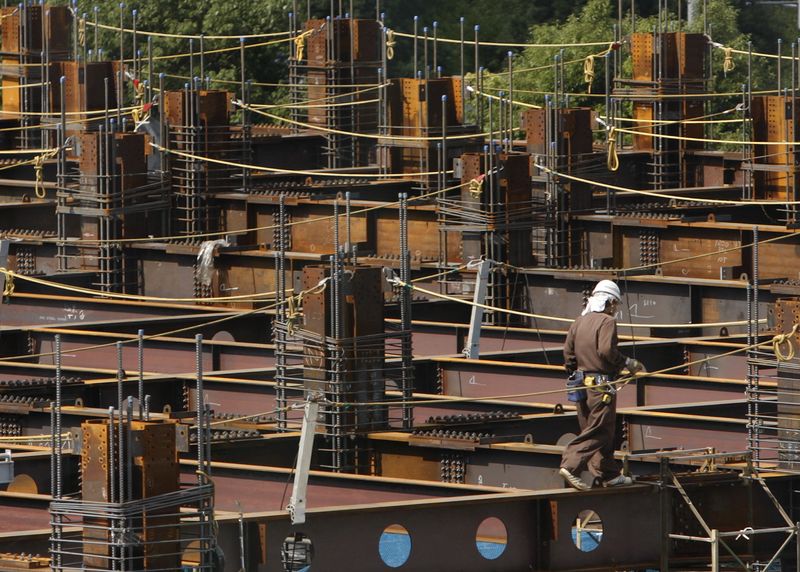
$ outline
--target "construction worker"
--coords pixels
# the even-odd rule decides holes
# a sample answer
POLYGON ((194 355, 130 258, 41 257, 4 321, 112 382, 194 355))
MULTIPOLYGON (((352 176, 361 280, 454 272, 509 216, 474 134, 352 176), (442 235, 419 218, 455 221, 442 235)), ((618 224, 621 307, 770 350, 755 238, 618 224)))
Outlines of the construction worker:
POLYGON ((563 454, 559 473, 571 487, 587 491, 590 487, 579 476, 587 467, 596 482, 601 481, 604 486, 620 486, 633 484, 631 477, 621 474, 619 463, 613 458, 616 423, 616 386, 608 383, 614 381, 624 367, 632 374, 645 370, 639 361, 625 356, 619 351, 616 321, 614 317, 621 299, 619 287, 612 280, 602 280, 596 285, 581 315, 573 323, 568 332, 564 348, 565 366, 571 378, 567 385, 575 390, 570 393, 570 400, 575 402, 581 433, 568 444, 563 454))

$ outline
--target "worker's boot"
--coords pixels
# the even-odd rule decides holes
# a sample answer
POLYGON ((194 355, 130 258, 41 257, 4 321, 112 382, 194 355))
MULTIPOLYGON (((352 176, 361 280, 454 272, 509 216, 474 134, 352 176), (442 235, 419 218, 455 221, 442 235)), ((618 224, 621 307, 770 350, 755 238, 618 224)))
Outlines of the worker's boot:
POLYGON ((621 474, 613 478, 604 482, 604 487, 612 487, 627 486, 633 484, 633 479, 629 476, 621 474))
POLYGON ((567 469, 562 467, 559 471, 559 473, 565 480, 569 485, 576 489, 580 491, 585 491, 591 488, 580 478, 574 475, 567 469))

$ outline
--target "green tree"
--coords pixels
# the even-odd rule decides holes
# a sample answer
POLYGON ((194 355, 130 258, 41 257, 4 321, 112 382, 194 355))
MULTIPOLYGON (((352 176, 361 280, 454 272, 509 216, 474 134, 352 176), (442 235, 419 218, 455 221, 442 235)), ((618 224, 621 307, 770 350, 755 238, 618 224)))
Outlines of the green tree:
MULTIPOLYGON (((546 96, 554 91, 557 57, 563 62, 563 91, 570 94, 568 104, 574 106, 593 106, 602 111, 604 104, 606 59, 613 71, 613 58, 618 58, 619 77, 630 77, 632 70, 629 36, 632 30, 630 14, 626 14, 622 21, 622 43, 608 53, 608 46, 574 46, 561 49, 528 47, 515 57, 514 100, 543 105, 546 96), (590 91, 585 67, 587 56, 594 56, 590 91)), ((730 93, 734 95, 712 99, 709 108, 712 113, 734 108, 741 100, 742 87, 748 80, 747 57, 733 53, 734 70, 727 73, 722 69, 725 53, 723 46, 743 51, 748 49, 749 36, 739 29, 739 11, 731 0, 708 0, 708 11, 715 16, 710 21, 708 33, 711 44, 705 55, 711 70, 707 91, 717 93, 730 93)), ((534 25, 531 29, 529 41, 533 43, 562 45, 613 41, 613 29, 617 24, 616 3, 611 0, 589 0, 581 10, 571 15, 563 23, 534 25)), ((752 68, 753 90, 776 89, 777 61, 766 58, 754 58, 752 68)), ((485 75, 484 91, 494 94, 509 89, 509 77, 505 72, 485 75)), ((676 14, 670 14, 668 30, 702 33, 703 19, 696 20, 691 27, 684 21, 679 21, 676 14)), ((658 20, 655 16, 639 17, 635 21, 635 32, 652 32, 656 28, 658 20)), ((735 129, 724 125, 720 132, 729 132, 735 129)), ((784 78, 788 77, 788 62, 784 67, 784 78)))
MULTIPOLYGON (((239 46, 235 36, 284 31, 288 29, 288 16, 282 3, 274 0, 209 0, 202 2, 191 0, 147 0, 120 9, 119 1, 111 0, 81 0, 78 4, 78 14, 86 14, 90 24, 86 28, 87 49, 95 50, 94 29, 91 25, 95 18, 95 7, 99 23, 117 27, 121 20, 126 28, 131 28, 133 21, 132 10, 137 10, 137 29, 177 35, 229 35, 235 38, 227 40, 203 40, 203 47, 206 52, 239 46)), ((152 37, 152 45, 155 73, 167 73, 167 88, 179 88, 189 75, 190 60, 194 65, 191 75, 198 76, 200 72, 199 63, 200 41, 196 39, 152 37), (174 57, 178 54, 187 54, 194 51, 194 60, 187 56, 174 57)), ((246 77, 259 82, 276 83, 286 77, 285 64, 289 48, 287 41, 245 50, 246 77)), ((236 91, 240 73, 240 52, 236 49, 219 53, 207 53, 204 58, 204 74, 214 80, 233 82, 213 84, 216 88, 224 87, 236 91)), ((108 30, 99 30, 97 46, 103 50, 104 58, 118 59, 120 52, 120 33, 108 30)), ((133 55, 133 36, 125 33, 122 37, 122 47, 126 59, 133 55)), ((145 73, 147 64, 147 38, 139 34, 137 50, 141 52, 145 73)), ((275 38, 247 39, 247 45, 275 40, 275 38)), ((258 94, 260 99, 271 91, 261 89, 258 94)))

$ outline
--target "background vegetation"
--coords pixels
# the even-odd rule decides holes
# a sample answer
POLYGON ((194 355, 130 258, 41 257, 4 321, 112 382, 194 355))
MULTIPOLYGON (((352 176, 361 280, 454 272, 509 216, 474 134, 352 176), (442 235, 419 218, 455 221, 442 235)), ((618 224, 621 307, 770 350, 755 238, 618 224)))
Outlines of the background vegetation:
MULTIPOLYGON (((384 0, 377 7, 375 0, 334 0, 334 9, 354 13, 358 17, 375 17, 377 10, 385 15, 386 26, 398 31, 412 32, 414 15, 418 17, 420 30, 437 22, 440 37, 458 38, 462 16, 468 39, 472 39, 474 25, 479 24, 481 41, 568 43, 611 40, 621 0, 384 0)), ((295 9, 304 17, 309 10, 314 18, 330 14, 330 1, 240 0, 140 0, 121 9, 126 27, 131 26, 131 9, 138 10, 138 29, 180 34, 234 35, 285 31, 288 27, 288 13, 295 9)), ((777 38, 784 38, 783 53, 789 53, 789 45, 797 36, 796 11, 783 6, 761 5, 742 0, 697 0, 699 5, 706 4, 710 35, 715 42, 745 50, 751 40, 756 51, 777 52, 777 38)), ((278 83, 285 80, 289 44, 283 44, 246 50, 247 77, 257 82, 278 83)), ((714 90, 738 92, 747 76, 746 59, 739 57, 733 73, 722 73, 722 50, 713 50, 714 90)), ((118 0, 78 0, 78 11, 94 20, 95 7, 100 23, 118 26, 121 13, 118 0)), ((214 79, 238 80, 239 53, 235 51, 206 57, 206 73, 214 79)), ((516 69, 552 65, 555 49, 514 49, 516 69)), ((554 82, 551 69, 514 76, 519 91, 550 91, 554 82)), ((412 74, 411 41, 398 38, 397 54, 390 66, 390 75, 394 77, 412 74)), ((753 69, 754 85, 762 89, 774 87, 778 68, 775 60, 757 59, 753 69)), ((652 30, 656 20, 657 0, 635 0, 637 32, 652 30)), ((505 70, 508 49, 484 47, 481 51, 481 64, 489 70, 505 70)), ((153 53, 157 56, 190 51, 187 40, 154 38, 153 53)), ((458 45, 442 46, 439 51, 445 74, 458 74, 460 66, 458 45)), ((586 92, 581 63, 567 66, 567 91, 586 92)), ((187 58, 158 60, 157 70, 172 75, 186 74, 187 58)), ((114 32, 101 31, 98 42, 110 57, 119 57, 119 37, 114 32)), ((578 60, 603 48, 567 48, 562 55, 566 61, 578 60)), ((622 0, 622 36, 631 32, 631 0, 622 0)), ((255 96, 261 101, 281 99, 287 91, 263 87, 255 96)), ((604 62, 598 61, 595 66, 594 91, 604 90, 604 62)), ((206 40, 206 49, 235 45, 236 41, 206 40)), ((670 1, 672 28, 677 28, 678 0, 670 1)), ((702 32, 703 17, 690 26, 681 22, 682 28, 702 32)), ((541 101, 540 95, 519 93, 521 99, 532 102, 541 101)), ((87 47, 94 47, 94 32, 90 26, 87 31, 87 47)), ((620 50, 623 68, 629 67, 627 49, 620 50)), ((506 79, 490 77, 490 85, 500 88, 506 79)), ((473 69, 472 56, 468 49, 466 68, 473 69)), ((130 36, 125 39, 129 57, 132 48, 130 36)), ((679 6, 685 19, 687 5, 685 0, 679 6)), ((173 88, 185 80, 171 78, 173 88)), ((785 63, 784 75, 792 69, 785 63)), ((719 105, 736 104, 732 99, 719 105)), ((576 104, 591 103, 577 99, 576 104)), ((140 39, 140 49, 147 47, 140 39)))

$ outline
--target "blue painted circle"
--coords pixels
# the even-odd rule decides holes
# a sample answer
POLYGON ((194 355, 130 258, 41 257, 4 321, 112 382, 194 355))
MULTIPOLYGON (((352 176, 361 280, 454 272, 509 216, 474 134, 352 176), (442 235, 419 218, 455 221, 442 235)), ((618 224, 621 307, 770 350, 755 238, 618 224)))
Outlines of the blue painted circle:
POLYGON ((395 525, 385 528, 379 540, 379 553, 382 560, 386 565, 392 568, 398 568, 404 565, 410 557, 412 544, 410 535, 404 527, 395 525))

